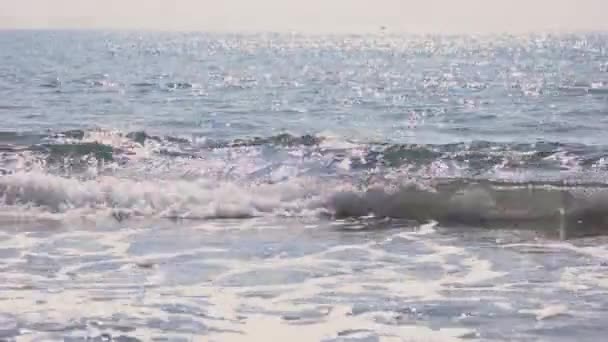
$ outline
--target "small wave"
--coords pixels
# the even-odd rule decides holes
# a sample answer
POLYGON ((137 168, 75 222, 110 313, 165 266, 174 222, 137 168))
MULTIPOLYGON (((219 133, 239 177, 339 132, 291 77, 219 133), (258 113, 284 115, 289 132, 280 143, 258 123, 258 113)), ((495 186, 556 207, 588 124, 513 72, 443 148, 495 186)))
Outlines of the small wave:
POLYGON ((189 89, 193 88, 194 86, 194 84, 186 82, 170 82, 165 84, 165 87, 170 90, 189 89))
POLYGON ((238 139, 227 141, 219 141, 207 140, 202 142, 202 146, 209 148, 223 148, 242 147, 253 146, 270 145, 291 147, 296 146, 312 146, 319 145, 325 138, 312 135, 306 135, 298 136, 284 133, 264 138, 260 137, 256 137, 248 139, 238 139))
POLYGON ((608 94, 608 87, 604 84, 598 84, 600 85, 592 84, 580 84, 582 85, 568 86, 564 86, 558 87, 558 91, 563 94, 570 95, 585 95, 589 94, 594 95, 604 95, 608 94))
POLYGON ((146 141, 147 140, 161 141, 160 137, 148 135, 145 131, 137 131, 135 132, 131 132, 126 135, 126 136, 134 141, 139 143, 143 145, 146 141))
POLYGON ((32 109, 32 107, 31 106, 23 105, 16 105, 0 104, 0 110, 21 110, 32 109))
POLYGON ((608 87, 604 87, 592 88, 594 87, 590 88, 589 87, 588 91, 590 94, 603 95, 608 95, 608 87))
POLYGON ((131 83, 131 86, 139 88, 144 88, 157 87, 158 85, 159 84, 148 82, 137 82, 135 83, 131 83))
POLYGON ((0 133, 0 143, 6 144, 19 145, 30 145, 38 143, 47 135, 43 134, 28 132, 15 132, 5 131, 0 133))
POLYGON ((41 145, 42 148, 46 149, 48 156, 48 160, 51 161, 65 160, 65 158, 76 158, 86 156, 93 156, 98 160, 113 161, 113 152, 114 150, 112 146, 102 144, 95 142, 90 143, 86 142, 77 144, 49 144, 41 145))
POLYGON ((588 87, 586 86, 561 86, 556 89, 563 95, 578 96, 583 96, 588 94, 588 87))
POLYGON ((52 79, 40 84, 40 87, 45 88, 50 88, 52 89, 59 88, 62 86, 62 82, 60 79, 56 78, 52 79))
POLYGON ((74 130, 70 130, 59 133, 52 135, 53 138, 64 138, 81 140, 85 137, 86 133, 84 130, 80 130, 76 129, 74 130))
MULTIPOLYGON (((312 146, 319 145, 326 138, 307 134, 299 136, 285 133, 267 137, 257 137, 241 139, 227 140, 222 140, 196 139, 197 146, 208 148, 220 148, 241 147, 267 145, 288 146, 312 146)), ((89 141, 95 141, 101 135, 109 135, 119 137, 125 137, 143 145, 147 141, 177 143, 182 144, 189 144, 193 143, 193 139, 189 139, 177 136, 162 136, 149 134, 145 131, 133 131, 125 134, 120 132, 91 131, 77 130, 71 130, 51 135, 55 138, 67 138, 81 140, 88 138, 89 141)))
MULTIPOLYGON (((121 133, 110 133, 120 137, 125 137, 143 145, 148 141, 160 143, 165 142, 177 144, 192 145, 199 147, 210 149, 244 147, 248 147, 268 145, 291 147, 300 146, 314 146, 318 145, 326 139, 325 137, 306 134, 301 136, 284 133, 267 137, 239 138, 231 140, 223 140, 201 139, 194 138, 190 139, 178 136, 172 136, 168 135, 164 136, 154 135, 150 134, 145 131, 134 131, 125 134, 121 133)), ((71 137, 82 140, 86 137, 87 132, 76 130, 78 131, 70 131, 61 133, 61 136, 71 137)))

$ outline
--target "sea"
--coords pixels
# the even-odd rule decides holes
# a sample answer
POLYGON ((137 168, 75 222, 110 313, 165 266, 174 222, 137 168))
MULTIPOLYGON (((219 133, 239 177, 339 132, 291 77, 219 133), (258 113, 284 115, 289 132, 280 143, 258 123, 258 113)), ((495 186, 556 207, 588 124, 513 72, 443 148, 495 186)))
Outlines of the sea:
POLYGON ((608 335, 608 33, 599 32, 510 35, 417 35, 382 32, 364 35, 312 35, 293 33, 242 33, 0 30, 0 341, 291 341, 295 342, 458 341, 601 341, 608 335))

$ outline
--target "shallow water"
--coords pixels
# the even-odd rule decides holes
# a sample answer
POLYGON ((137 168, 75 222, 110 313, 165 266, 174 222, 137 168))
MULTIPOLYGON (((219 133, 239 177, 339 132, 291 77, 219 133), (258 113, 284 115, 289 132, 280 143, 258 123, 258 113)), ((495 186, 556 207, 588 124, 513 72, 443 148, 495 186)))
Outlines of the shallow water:
POLYGON ((17 340, 80 340, 85 338, 126 340, 176 340, 244 341, 289 338, 303 341, 448 340, 466 339, 536 341, 598 340, 607 333, 603 324, 606 280, 603 275, 608 254, 603 241, 558 242, 535 233, 474 229, 456 230, 429 225, 415 226, 399 221, 366 222, 371 229, 362 229, 363 222, 322 224, 290 219, 269 221, 255 219, 245 223, 236 220, 196 223, 139 222, 126 225, 69 226, 50 230, 48 226, 17 226, 2 233, 2 317, 2 333, 5 338, 20 336, 17 340))
POLYGON ((0 42, 0 156, 0 340, 235 341, 293 340, 298 341, 597 341, 605 335, 608 254, 606 156, 607 67, 605 35, 447 37, 425 36, 342 36, 163 34, 159 33, 1 31, 0 42))

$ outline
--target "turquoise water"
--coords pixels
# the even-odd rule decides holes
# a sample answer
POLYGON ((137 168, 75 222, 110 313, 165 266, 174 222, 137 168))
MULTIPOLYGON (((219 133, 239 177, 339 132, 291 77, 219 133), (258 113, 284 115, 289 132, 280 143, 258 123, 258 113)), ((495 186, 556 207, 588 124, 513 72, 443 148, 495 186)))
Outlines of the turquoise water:
POLYGON ((504 36, 393 36, 216 35, 200 33, 61 31, 0 31, 0 265, 0 340, 152 340, 257 341, 289 338, 309 341, 481 340, 486 341, 593 341, 605 336, 605 295, 608 285, 603 275, 608 253, 605 236, 608 204, 606 114, 608 107, 608 37, 604 34, 504 36))

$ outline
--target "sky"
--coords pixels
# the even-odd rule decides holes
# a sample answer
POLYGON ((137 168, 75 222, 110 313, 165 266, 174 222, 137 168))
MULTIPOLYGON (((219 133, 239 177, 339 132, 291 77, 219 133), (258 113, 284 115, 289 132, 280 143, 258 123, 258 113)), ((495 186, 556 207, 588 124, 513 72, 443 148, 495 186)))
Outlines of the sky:
POLYGON ((274 0, 0 0, 0 28, 85 28, 217 31, 231 32, 256 31, 335 33, 349 32, 354 33, 376 31, 383 26, 392 32, 435 33, 488 33, 501 32, 518 33, 536 31, 608 31, 608 0, 274 0))

